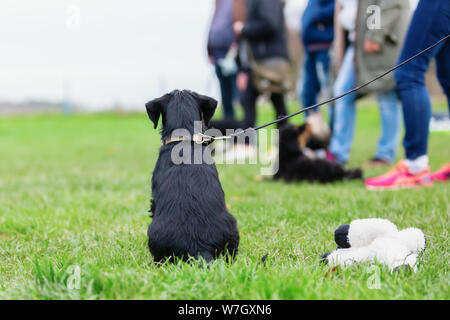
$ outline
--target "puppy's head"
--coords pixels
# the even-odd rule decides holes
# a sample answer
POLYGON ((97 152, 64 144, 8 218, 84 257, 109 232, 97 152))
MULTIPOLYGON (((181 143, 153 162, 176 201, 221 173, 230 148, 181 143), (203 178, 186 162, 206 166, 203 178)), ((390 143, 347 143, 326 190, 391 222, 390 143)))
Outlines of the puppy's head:
POLYGON ((313 150, 323 149, 327 149, 329 145, 331 138, 331 134, 329 126, 323 121, 322 117, 317 114, 313 114, 308 117, 306 122, 310 125, 310 129, 311 133, 307 143, 307 147, 313 150))
POLYGON ((148 102, 146 106, 147 113, 150 119, 154 124, 154 128, 157 128, 160 117, 162 118, 162 136, 169 136, 175 129, 186 129, 193 134, 194 126, 194 122, 201 121, 203 125, 202 131, 203 129, 208 126, 217 106, 217 102, 215 99, 186 90, 181 91, 175 90, 161 97, 148 102))

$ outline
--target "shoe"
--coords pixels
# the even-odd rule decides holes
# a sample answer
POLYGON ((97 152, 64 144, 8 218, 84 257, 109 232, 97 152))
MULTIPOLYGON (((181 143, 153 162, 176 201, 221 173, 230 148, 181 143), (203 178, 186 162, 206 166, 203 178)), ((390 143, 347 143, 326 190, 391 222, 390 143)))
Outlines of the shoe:
POLYGON ((326 160, 336 162, 337 160, 336 154, 335 156, 331 151, 327 150, 326 153, 326 160))
POLYGON ((383 175, 366 179, 366 183, 369 182, 379 180, 383 180, 388 178, 394 174, 399 170, 409 170, 404 162, 404 160, 400 160, 397 164, 397 165, 392 168, 386 173, 383 175))
POLYGON ((327 150, 325 155, 325 159, 332 162, 335 162, 343 166, 345 166, 347 162, 345 161, 340 161, 337 156, 333 153, 331 151, 327 150))
POLYGON ((372 168, 377 167, 391 165, 389 164, 391 163, 386 160, 379 158, 374 157, 374 158, 369 161, 369 162, 364 165, 364 168, 372 168))
POLYGON ((431 174, 431 180, 434 181, 446 181, 450 180, 450 163, 446 163, 448 164, 444 164, 439 170, 434 173, 431 174))
POLYGON ((403 188, 407 188, 424 187, 422 186, 430 187, 432 186, 432 182, 429 168, 424 169, 424 170, 417 174, 411 174, 403 159, 398 164, 387 173, 381 176, 373 178, 367 179, 365 182, 366 188, 369 190, 394 190, 403 188))

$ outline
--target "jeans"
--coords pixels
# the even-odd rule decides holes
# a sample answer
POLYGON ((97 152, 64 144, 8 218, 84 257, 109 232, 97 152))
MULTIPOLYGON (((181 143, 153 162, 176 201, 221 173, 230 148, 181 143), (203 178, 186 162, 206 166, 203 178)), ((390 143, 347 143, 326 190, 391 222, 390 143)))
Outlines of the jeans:
MULTIPOLYGON (((257 99, 261 94, 253 84, 251 72, 248 78, 247 87, 241 96, 241 103, 244 110, 244 119, 241 121, 233 119, 226 119, 210 122, 210 126, 219 130, 224 134, 226 134, 226 129, 231 129, 235 130, 240 129, 246 129, 250 127, 254 127, 256 122, 256 103, 257 99)), ((287 110, 283 94, 271 93, 270 98, 275 110, 277 119, 287 115, 287 110)), ((288 122, 285 120, 278 123, 278 127, 280 127, 288 122)))
MULTIPOLYGON (((329 82, 329 65, 330 59, 328 50, 320 50, 318 51, 306 52, 303 74, 303 85, 300 98, 303 107, 308 107, 317 104, 317 98, 321 90, 327 90, 329 82)), ((313 109, 313 111, 317 111, 317 109, 313 109)), ((309 114, 306 111, 306 116, 309 114)))
POLYGON ((219 81, 222 101, 222 103, 224 110, 224 114, 225 118, 234 118, 234 114, 233 103, 234 98, 237 94, 236 79, 236 74, 225 76, 222 72, 221 68, 216 61, 215 66, 215 71, 219 81))
MULTIPOLYGON (((400 120, 401 118, 397 95, 395 89, 385 92, 376 94, 376 98, 379 104, 382 128, 382 133, 379 139, 375 157, 390 162, 394 160, 398 145, 398 140, 400 129, 400 120)), ((351 94, 343 97, 335 102, 334 121, 333 135, 331 140, 330 151, 336 156, 338 161, 344 163, 348 161, 349 155, 353 140, 355 123, 355 111, 356 93, 351 94)), ((342 65, 335 83, 334 91, 335 96, 339 95, 354 88, 355 82, 354 47, 350 45, 346 52, 342 65)))
MULTIPOLYGON (((403 107, 403 114, 405 126, 405 135, 403 143, 406 153, 406 158, 412 160, 427 154, 429 126, 431 114, 431 104, 429 95, 425 85, 425 74, 433 57, 436 59, 437 76, 447 98, 450 107, 450 39, 428 51, 395 71, 395 76, 398 91, 403 107)), ((400 63, 439 40, 450 33, 450 0, 421 0, 412 18, 399 60, 400 63)))

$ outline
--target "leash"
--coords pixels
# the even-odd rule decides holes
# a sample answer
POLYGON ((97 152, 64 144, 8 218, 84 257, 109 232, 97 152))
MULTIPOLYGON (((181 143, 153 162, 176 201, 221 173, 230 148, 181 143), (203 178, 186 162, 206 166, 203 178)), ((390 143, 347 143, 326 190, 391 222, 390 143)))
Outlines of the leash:
POLYGON ((209 144, 215 141, 220 140, 226 140, 231 139, 240 135, 244 134, 249 131, 256 131, 288 119, 295 116, 303 113, 310 110, 329 103, 337 100, 345 96, 355 92, 367 86, 385 76, 416 58, 447 40, 450 36, 450 33, 443 38, 435 43, 399 64, 395 66, 371 80, 342 94, 332 98, 320 103, 307 107, 303 108, 303 109, 288 115, 279 118, 262 125, 253 128, 251 127, 244 130, 239 131, 227 136, 223 136, 215 137, 206 135, 202 133, 198 133, 194 135, 193 141, 198 144, 209 144))

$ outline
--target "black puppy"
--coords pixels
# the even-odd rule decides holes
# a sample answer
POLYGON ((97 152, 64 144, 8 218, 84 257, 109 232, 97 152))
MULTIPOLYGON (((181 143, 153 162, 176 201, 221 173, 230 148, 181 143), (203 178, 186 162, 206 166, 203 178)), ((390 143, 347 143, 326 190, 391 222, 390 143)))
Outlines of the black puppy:
MULTIPOLYGON (((216 109, 217 101, 209 97, 185 90, 181 91, 176 90, 146 104, 147 113, 156 130, 160 116, 162 115, 162 145, 152 178, 152 192, 153 198, 151 207, 152 221, 148 229, 148 245, 155 262, 168 259, 174 261, 175 256, 186 261, 192 258, 197 259, 201 257, 208 262, 222 254, 232 257, 238 253, 239 237, 236 219, 227 211, 223 190, 218 178, 218 173, 214 163, 191 164, 187 163, 175 164, 172 160, 172 150, 180 143, 191 144, 193 151, 195 142, 188 139, 181 140, 171 139, 172 132, 177 129, 186 129, 193 137, 195 121, 202 122, 202 130, 206 128, 216 109)), ((206 147, 197 145, 203 152, 206 147)), ((194 155, 188 155, 191 160, 194 155)))
POLYGON ((312 134, 311 124, 307 123, 301 126, 287 124, 280 129, 279 156, 279 171, 274 175, 274 179, 282 179, 286 181, 315 181, 325 183, 347 179, 362 179, 362 173, 361 169, 345 170, 339 163, 315 157, 314 153, 310 149, 326 148, 329 139, 319 139, 312 134))

